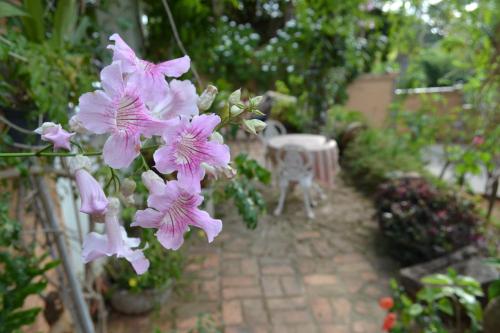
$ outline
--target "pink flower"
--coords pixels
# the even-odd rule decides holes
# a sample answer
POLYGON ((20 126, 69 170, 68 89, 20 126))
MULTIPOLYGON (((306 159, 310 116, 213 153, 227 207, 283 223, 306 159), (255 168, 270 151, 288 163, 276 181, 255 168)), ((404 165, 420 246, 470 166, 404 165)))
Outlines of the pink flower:
POLYGON ((183 183, 199 189, 199 183, 205 174, 202 162, 212 166, 226 168, 230 159, 230 155, 228 146, 214 141, 209 141, 210 136, 221 119, 216 115, 204 115, 196 116, 190 121, 186 119, 176 119, 171 128, 165 131, 163 137, 167 144, 154 153, 155 168, 163 173, 171 173, 178 170, 177 179, 183 183))
POLYGON ((172 119, 179 116, 184 116, 189 118, 192 116, 198 115, 199 112, 197 107, 198 97, 195 86, 188 80, 181 81, 177 80, 172 80, 162 93, 161 97, 157 102, 152 105, 152 114, 159 119, 172 119))
POLYGON ((144 256, 143 251, 138 249, 134 250, 131 249, 140 246, 140 238, 129 238, 126 233, 125 229, 121 226, 118 220, 119 210, 119 200, 116 198, 110 198, 110 204, 105 216, 106 234, 102 235, 95 232, 92 232, 85 237, 82 254, 85 263, 89 262, 104 256, 110 256, 115 255, 119 258, 122 257, 129 261, 132 265, 137 274, 143 274, 149 267, 149 260, 144 256))
POLYGON ((41 139, 53 143, 54 149, 62 148, 67 150, 71 150, 70 141, 71 137, 76 133, 70 133, 64 130, 60 124, 56 124, 52 122, 44 122, 41 127, 37 128, 34 132, 41 135, 41 139))
POLYGON ((481 136, 478 135, 474 136, 472 141, 473 145, 474 145, 478 146, 483 144, 484 142, 484 138, 481 136))
POLYGON ((100 185, 97 181, 86 169, 89 169, 90 165, 90 161, 87 157, 80 155, 70 159, 69 166, 72 174, 74 174, 77 186, 79 190, 81 201, 81 206, 80 211, 83 213, 101 215, 105 213, 108 205, 108 201, 100 185))
POLYGON ((167 249, 178 250, 183 243, 184 239, 184 233, 188 231, 190 225, 195 226, 204 230, 208 238, 208 242, 212 242, 222 229, 222 224, 221 220, 211 218, 208 213, 197 208, 203 202, 203 197, 189 189, 185 188, 179 181, 170 181, 165 184, 158 176, 157 180, 151 179, 151 188, 153 189, 148 199, 148 209, 137 211, 132 226, 140 226, 146 228, 158 228, 156 236, 161 244, 167 249))
POLYGON ((82 95, 79 100, 80 111, 77 115, 78 119, 86 129, 97 134, 111 133, 103 148, 103 156, 105 163, 114 168, 127 168, 140 153, 140 135, 149 136, 162 133, 166 125, 165 122, 157 120, 150 116, 137 88, 134 84, 124 80, 120 62, 116 61, 102 70, 101 75, 102 85, 104 89, 82 95))
POLYGON ((179 77, 190 69, 190 57, 186 56, 157 64, 152 63, 138 58, 135 53, 122 39, 119 35, 115 33, 109 38, 116 43, 107 47, 113 50, 113 61, 121 60, 124 72, 130 75, 129 79, 135 83, 141 90, 144 99, 148 102, 155 99, 161 92, 165 83, 165 76, 172 77, 179 77))

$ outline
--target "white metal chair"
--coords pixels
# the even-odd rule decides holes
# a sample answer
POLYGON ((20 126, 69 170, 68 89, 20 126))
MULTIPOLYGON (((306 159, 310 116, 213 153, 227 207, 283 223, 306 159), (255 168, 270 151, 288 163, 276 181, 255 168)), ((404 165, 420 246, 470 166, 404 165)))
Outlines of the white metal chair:
POLYGON ((278 153, 277 159, 279 167, 279 180, 280 194, 279 201, 274 213, 277 216, 281 214, 283 209, 287 193, 290 183, 298 183, 300 186, 303 193, 304 203, 306 214, 309 219, 314 219, 314 213, 312 210, 311 189, 313 185, 313 175, 314 177, 312 158, 312 154, 299 146, 293 145, 285 145, 278 153))
POLYGON ((267 120, 266 123, 267 126, 263 129, 263 131, 259 133, 259 137, 264 146, 264 160, 266 168, 270 169, 272 165, 270 162, 268 147, 268 141, 272 138, 281 135, 287 134, 286 128, 281 122, 274 120, 267 120))

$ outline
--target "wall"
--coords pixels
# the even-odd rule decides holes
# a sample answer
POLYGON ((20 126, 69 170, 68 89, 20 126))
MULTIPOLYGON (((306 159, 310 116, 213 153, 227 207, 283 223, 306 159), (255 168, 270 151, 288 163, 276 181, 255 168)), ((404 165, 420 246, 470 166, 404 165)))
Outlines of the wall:
POLYGON ((403 106, 405 110, 417 110, 421 107, 425 100, 429 100, 439 111, 444 113, 454 108, 463 106, 463 94, 461 86, 411 89, 404 90, 400 89, 394 90, 394 84, 397 73, 376 75, 370 74, 360 75, 348 88, 349 99, 346 104, 347 108, 359 111, 364 114, 370 125, 379 128, 384 126, 385 122, 389 115, 389 109, 391 102, 400 96, 404 98, 403 106))

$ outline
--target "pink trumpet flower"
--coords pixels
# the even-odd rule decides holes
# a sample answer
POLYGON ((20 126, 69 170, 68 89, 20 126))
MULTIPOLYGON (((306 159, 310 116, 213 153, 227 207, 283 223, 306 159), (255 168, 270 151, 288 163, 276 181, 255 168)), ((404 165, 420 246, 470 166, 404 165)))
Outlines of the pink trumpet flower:
POLYGON ((202 163, 205 163, 211 166, 224 168, 227 167, 230 160, 230 154, 228 146, 209 139, 216 126, 220 123, 220 117, 214 114, 206 115, 194 116, 191 121, 184 118, 174 120, 171 127, 165 131, 163 135, 166 145, 158 149, 154 154, 155 168, 162 173, 171 173, 178 170, 177 177, 183 184, 187 184, 194 189, 199 189, 200 185, 200 180, 204 178, 205 173, 202 163))
POLYGON ((110 203, 105 216, 106 234, 104 235, 93 232, 87 235, 84 241, 82 254, 85 263, 89 262, 104 256, 111 256, 115 255, 119 258, 122 257, 129 261, 138 275, 142 274, 148 270, 150 264, 149 260, 145 257, 143 251, 139 249, 132 250, 140 245, 140 238, 129 238, 126 233, 125 229, 121 226, 118 219, 119 211, 119 200, 116 198, 110 198, 110 203))
POLYGON ((155 64, 138 58, 135 53, 123 40, 119 35, 115 33, 109 39, 115 41, 114 45, 109 45, 108 48, 113 50, 113 62, 118 60, 122 62, 124 72, 130 75, 129 79, 135 83, 142 90, 144 98, 148 102, 156 99, 161 93, 165 84, 165 76, 177 78, 188 71, 190 67, 190 59, 187 55, 183 57, 155 64))
MULTIPOLYGON (((149 174, 151 182, 149 187, 152 191, 148 198, 148 209, 137 211, 132 226, 138 226, 146 228, 154 228, 158 229, 156 236, 161 244, 167 249, 178 250, 184 241, 184 233, 188 231, 190 225, 200 228, 204 230, 208 239, 208 242, 212 242, 222 229, 222 224, 221 220, 211 218, 207 212, 198 209, 198 206, 203 202, 203 197, 192 190, 183 186, 179 181, 170 181, 165 184, 161 179, 155 175, 149 174)), ((148 171, 148 173, 153 173, 153 171, 148 171)))
POLYGON ((167 124, 165 122, 154 119, 150 114, 144 103, 137 87, 129 81, 125 81, 120 61, 116 61, 104 68, 101 73, 101 77, 103 89, 82 95, 79 100, 80 110, 77 114, 78 119, 88 131, 98 134, 111 133, 103 148, 103 157, 106 164, 114 168, 121 168, 128 167, 139 154, 141 146, 140 141, 141 134, 147 136, 161 134, 167 124))
POLYGON ((87 171, 90 167, 90 162, 89 158, 81 155, 79 155, 70 159, 69 166, 71 173, 74 174, 77 186, 78 187, 81 199, 81 206, 80 210, 82 213, 100 215, 104 214, 108 206, 108 201, 100 185, 94 177, 87 171))
POLYGON ((70 141, 71 137, 76 133, 70 133, 63 129, 60 124, 56 124, 52 122, 44 122, 41 127, 37 128, 34 132, 41 135, 41 139, 52 143, 55 150, 59 148, 65 149, 67 150, 71 150, 70 141))
POLYGON ((164 90, 162 96, 158 101, 159 102, 153 104, 152 113, 157 118, 166 120, 175 118, 179 116, 188 118, 199 114, 198 105, 197 107, 198 97, 195 86, 188 80, 181 81, 177 80, 172 80, 164 90))

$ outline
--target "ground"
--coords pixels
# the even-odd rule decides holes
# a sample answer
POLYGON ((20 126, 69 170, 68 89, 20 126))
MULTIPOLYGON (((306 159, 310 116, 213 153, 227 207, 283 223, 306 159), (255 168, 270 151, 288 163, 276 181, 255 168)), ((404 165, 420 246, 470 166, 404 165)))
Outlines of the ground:
MULTIPOLYGON (((260 221, 257 230, 247 230, 232 206, 228 204, 222 207, 224 228, 213 244, 208 245, 203 239, 190 240, 189 257, 185 282, 178 287, 179 293, 160 309, 148 315, 133 317, 111 313, 109 332, 152 332, 156 327, 162 333, 177 329, 182 332, 195 327, 198 314, 209 314, 211 319, 226 332, 288 332, 373 333, 380 332, 384 313, 378 306, 378 298, 388 294, 388 284, 390 277, 394 276, 397 267, 380 248, 380 242, 371 201, 348 186, 338 177, 335 188, 327 192, 327 198, 315 208, 316 219, 310 222, 306 219, 299 193, 289 196, 282 217, 267 215, 260 221)), ((266 189, 270 213, 275 207, 278 194, 276 189, 266 189)))

